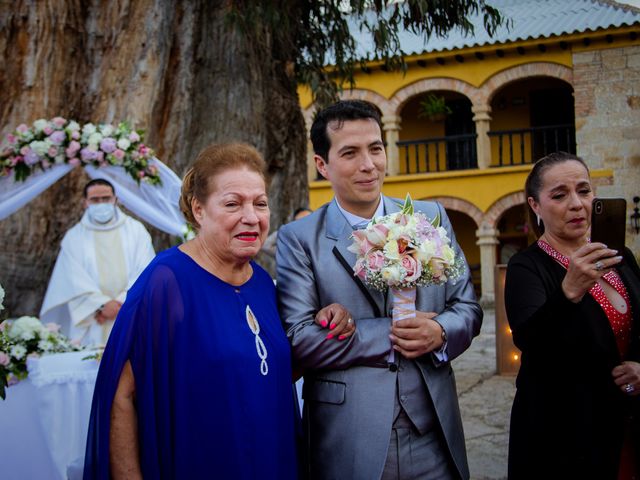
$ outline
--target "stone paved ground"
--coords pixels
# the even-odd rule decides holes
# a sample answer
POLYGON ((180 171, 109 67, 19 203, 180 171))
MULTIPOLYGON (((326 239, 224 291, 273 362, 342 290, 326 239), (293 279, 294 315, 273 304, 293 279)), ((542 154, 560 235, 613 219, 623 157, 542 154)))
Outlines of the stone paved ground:
POLYGON ((511 406, 515 392, 515 376, 500 376, 496 374, 495 337, 495 318, 493 310, 486 309, 483 324, 480 335, 474 339, 470 348, 462 355, 452 362, 458 386, 459 400, 465 432, 470 471, 472 480, 497 480, 506 479, 509 418, 511 406))

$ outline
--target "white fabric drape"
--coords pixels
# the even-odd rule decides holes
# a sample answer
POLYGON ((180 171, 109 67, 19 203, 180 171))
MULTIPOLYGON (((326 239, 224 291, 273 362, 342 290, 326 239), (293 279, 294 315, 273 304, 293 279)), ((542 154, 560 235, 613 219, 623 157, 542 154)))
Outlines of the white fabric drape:
MULTIPOLYGON (((186 230, 186 222, 179 208, 179 201, 181 185, 181 179, 168 167, 158 159, 153 159, 158 169, 162 185, 152 185, 142 181, 138 184, 122 167, 108 166, 98 168, 87 165, 84 169, 91 178, 103 178, 114 184, 119 201, 128 209, 140 218, 162 231, 182 238, 186 230)), ((17 182, 10 176, 0 178, 0 220, 4 219, 25 205, 74 168, 68 164, 61 164, 44 171, 33 173, 25 181, 17 182)))
POLYGON ((46 170, 34 172, 24 181, 14 181, 13 176, 0 177, 0 220, 2 220, 24 206, 73 169, 74 167, 68 164, 58 164, 46 170))

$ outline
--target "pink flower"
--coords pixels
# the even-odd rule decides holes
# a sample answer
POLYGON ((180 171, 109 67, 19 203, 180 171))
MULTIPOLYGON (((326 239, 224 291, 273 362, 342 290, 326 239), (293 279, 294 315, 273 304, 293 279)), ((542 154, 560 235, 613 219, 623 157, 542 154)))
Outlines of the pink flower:
POLYGON ((54 131, 54 129, 50 126, 46 126, 43 130, 43 131, 45 134, 46 135, 51 135, 54 131))
POLYGON ((71 158, 68 163, 74 166, 77 166, 81 164, 81 162, 79 158, 75 157, 73 158, 71 158))
POLYGON ((4 352, 0 351, 0 365, 5 366, 7 366, 10 362, 10 357, 4 352))
POLYGON ((116 149, 113 153, 113 155, 116 159, 121 160, 125 157, 125 153, 124 151, 120 149, 116 149))
POLYGON ((373 271, 380 271, 384 265, 385 258, 383 252, 379 250, 375 250, 366 257, 367 261, 368 268, 373 271))
POLYGON ((50 163, 47 159, 43 159, 41 163, 42 168, 44 169, 49 168, 51 164, 50 163))
POLYGON ((51 157, 55 157, 58 153, 58 148, 54 146, 50 146, 47 152, 47 154, 51 157))
POLYGON ((443 259, 437 257, 433 257, 429 262, 430 269, 432 273, 434 280, 439 281, 446 281, 446 277, 444 274, 445 267, 445 263, 443 259))
POLYGON ((138 152, 143 156, 147 156, 149 153, 150 149, 143 144, 142 143, 139 147, 138 152))
POLYGON ((63 131, 58 131, 55 131, 50 135, 49 140, 55 145, 61 145, 66 139, 66 133, 63 131))
POLYGON ((363 256, 357 260, 355 265, 354 268, 354 274, 358 276, 363 282, 366 278, 365 260, 363 256))
POLYGON ((29 127, 25 124, 20 124, 16 129, 16 130, 18 133, 23 134, 29 131, 29 127))
POLYGON ((63 118, 58 116, 59 117, 55 117, 52 119, 52 123, 58 128, 62 128, 66 123, 66 119, 63 118))
POLYGON ((110 137, 105 137, 107 138, 102 139, 100 143, 100 148, 103 152, 108 153, 112 153, 116 150, 117 146, 116 140, 110 137))
POLYGON ((58 324, 53 322, 49 322, 45 324, 45 328, 50 332, 55 333, 59 332, 61 325, 58 324))
POLYGON ((354 243, 348 247, 348 250, 355 253, 359 256, 367 254, 375 245, 371 243, 368 239, 366 230, 357 230, 353 232, 354 243))
POLYGON ((415 258, 410 255, 403 255, 401 259, 401 264, 406 273, 404 280, 406 282, 412 282, 417 281, 420 277, 422 273, 422 267, 420 263, 415 258))
POLYGON ((140 141, 140 137, 138 133, 136 131, 132 131, 129 135, 129 140, 132 142, 136 142, 140 141))
POLYGON ((81 137, 81 135, 79 131, 76 130, 71 133, 71 138, 75 140, 79 140, 81 137))
POLYGON ((145 177, 145 172, 141 170, 137 172, 139 173, 137 174, 139 178, 141 178, 145 177))
POLYGON ((8 327, 9 323, 5 320, 6 321, 0 322, 0 331, 5 331, 8 327))
POLYGON ((11 145, 15 145, 17 142, 17 138, 16 136, 12 134, 8 134, 6 138, 8 143, 11 145))

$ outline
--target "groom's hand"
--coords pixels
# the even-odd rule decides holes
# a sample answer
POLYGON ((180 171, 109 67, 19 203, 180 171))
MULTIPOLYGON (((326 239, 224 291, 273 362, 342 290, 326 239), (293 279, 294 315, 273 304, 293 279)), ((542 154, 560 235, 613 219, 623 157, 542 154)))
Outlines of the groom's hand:
POLYGON ((340 304, 334 303, 323 308, 316 314, 315 321, 320 327, 328 329, 327 339, 332 339, 343 340, 351 336, 355 331, 355 321, 348 310, 340 304))
POLYGON ((435 312, 424 312, 416 311, 416 316, 417 317, 393 322, 390 337, 394 349, 400 353, 406 358, 412 359, 433 351, 440 349, 443 343, 442 336, 442 327, 434 320, 437 315, 435 312))

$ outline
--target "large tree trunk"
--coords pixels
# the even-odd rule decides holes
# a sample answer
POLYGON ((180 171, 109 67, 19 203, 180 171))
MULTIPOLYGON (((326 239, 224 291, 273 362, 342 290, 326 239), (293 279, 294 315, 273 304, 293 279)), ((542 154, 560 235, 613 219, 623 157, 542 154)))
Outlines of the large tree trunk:
MULTIPOLYGON (((281 224, 295 207, 306 204, 308 196, 305 160, 305 128, 290 67, 293 53, 273 45, 267 32, 249 37, 230 27, 225 17, 228 6, 226 1, 196 0, 181 3, 158 0, 83 1, 78 0, 0 1, 0 127, 0 133, 5 136, 19 124, 59 115, 79 122, 114 123, 125 120, 146 131, 146 143, 155 149, 157 156, 181 176, 204 145, 236 139, 253 144, 266 156, 272 178, 270 193, 273 229, 281 224)), ((88 177, 78 168, 23 209, 1 222, 0 282, 8 293, 4 303, 11 316, 38 313, 63 234, 81 217, 81 188, 88 177)), ((156 249, 165 248, 171 241, 168 236, 152 230, 156 249)))

